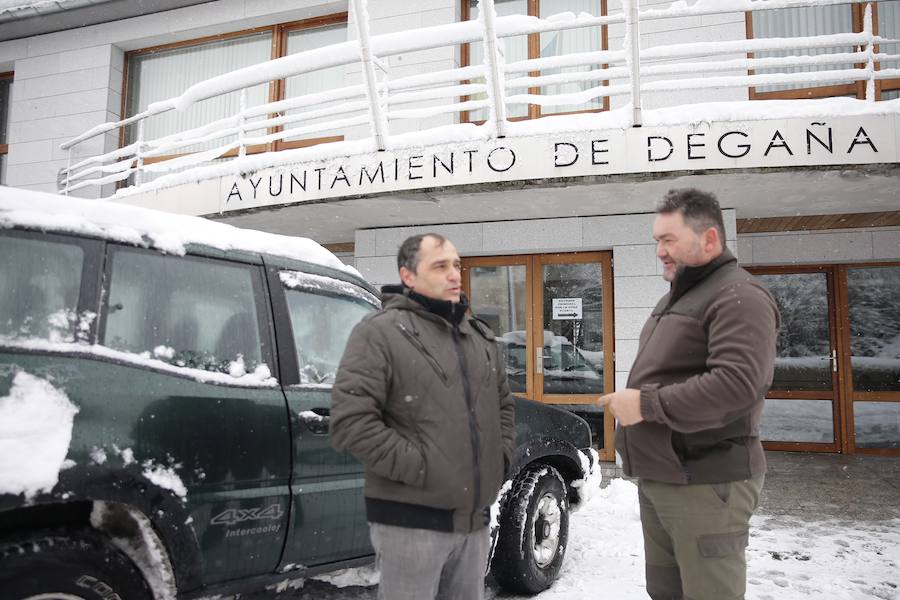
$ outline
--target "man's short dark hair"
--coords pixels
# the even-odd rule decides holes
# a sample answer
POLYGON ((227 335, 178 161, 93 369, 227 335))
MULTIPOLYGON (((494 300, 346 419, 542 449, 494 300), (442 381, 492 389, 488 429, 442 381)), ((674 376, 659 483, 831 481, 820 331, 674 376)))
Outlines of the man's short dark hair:
POLYGON ((723 251, 726 247, 726 238, 724 222, 720 206, 714 194, 691 188, 671 189, 658 204, 655 211, 659 214, 668 214, 676 212, 680 212, 686 224, 698 235, 713 227, 717 228, 723 251))
POLYGON ((417 273, 417 267, 419 260, 419 252, 422 240, 426 237, 431 237, 435 239, 438 246, 443 246, 447 239, 438 233, 425 233, 412 236, 406 239, 401 245, 398 251, 397 257, 398 269, 405 267, 413 273, 417 273))

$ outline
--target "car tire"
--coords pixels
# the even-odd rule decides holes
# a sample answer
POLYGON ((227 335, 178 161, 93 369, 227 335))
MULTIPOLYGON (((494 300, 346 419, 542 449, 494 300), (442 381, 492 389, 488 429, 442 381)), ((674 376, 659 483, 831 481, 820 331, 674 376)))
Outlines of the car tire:
POLYGON ((500 518, 500 530, 492 567, 492 573, 495 579, 503 588, 517 593, 534 594, 547 589, 557 577, 562 564, 568 539, 569 509, 566 483, 554 467, 547 465, 534 465, 529 467, 516 479, 500 518))
POLYGON ((151 600, 153 596, 141 573, 128 557, 119 551, 96 531, 86 530, 75 533, 52 532, 44 535, 11 539, 0 541, 0 585, 4 600, 151 600))

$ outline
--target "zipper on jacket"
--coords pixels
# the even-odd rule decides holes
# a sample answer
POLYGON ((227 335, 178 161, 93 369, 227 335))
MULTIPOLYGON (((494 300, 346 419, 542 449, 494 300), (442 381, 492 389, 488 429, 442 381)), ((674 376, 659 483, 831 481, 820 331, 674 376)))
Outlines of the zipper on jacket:
POLYGON ((474 400, 472 396, 468 371, 459 335, 458 325, 453 325, 452 335, 456 348, 461 370, 465 398, 468 411, 469 424, 472 441, 472 452, 474 483, 473 490, 474 501, 469 519, 470 528, 476 512, 480 512, 479 501, 481 490, 481 478, 479 458, 480 450, 480 438, 476 424, 474 400))
POLYGON ((397 320, 396 324, 406 337, 423 355, 440 377, 445 384, 448 383, 448 376, 435 358, 431 354, 419 338, 415 334, 411 332, 401 323, 397 320))

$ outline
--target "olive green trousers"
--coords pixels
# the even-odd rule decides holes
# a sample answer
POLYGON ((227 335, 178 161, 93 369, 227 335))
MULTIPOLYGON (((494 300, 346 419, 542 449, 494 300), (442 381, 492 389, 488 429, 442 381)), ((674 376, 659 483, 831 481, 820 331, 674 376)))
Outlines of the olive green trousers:
POLYGON ((647 593, 654 600, 743 600, 746 587, 746 565, 745 550, 748 544, 750 519, 757 506, 764 476, 755 479, 727 483, 678 485, 645 480, 639 481, 639 499, 644 540, 647 593))

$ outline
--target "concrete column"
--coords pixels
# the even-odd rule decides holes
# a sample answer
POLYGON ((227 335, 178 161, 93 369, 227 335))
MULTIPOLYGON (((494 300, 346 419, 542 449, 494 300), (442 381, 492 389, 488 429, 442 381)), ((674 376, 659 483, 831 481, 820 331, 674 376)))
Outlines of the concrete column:
MULTIPOLYGON (((16 61, 9 125, 8 185, 33 190, 56 192, 57 172, 66 165, 67 155, 59 147, 61 143, 96 125, 119 118, 121 107, 121 93, 123 81, 123 51, 110 43, 72 50, 38 50, 46 53, 26 57, 16 61)), ((73 161, 112 150, 118 145, 116 135, 108 134, 83 143, 73 150, 73 161)), ((104 189, 94 188, 80 190, 76 195, 94 198, 113 193, 112 185, 104 189)))

